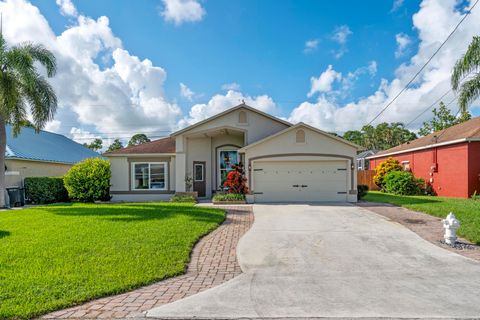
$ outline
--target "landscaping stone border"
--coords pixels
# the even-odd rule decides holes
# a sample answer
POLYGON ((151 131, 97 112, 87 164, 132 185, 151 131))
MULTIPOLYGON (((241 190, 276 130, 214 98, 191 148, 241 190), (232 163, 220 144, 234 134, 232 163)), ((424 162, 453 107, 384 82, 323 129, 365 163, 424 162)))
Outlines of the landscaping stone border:
POLYGON ((457 239, 464 244, 468 245, 470 249, 466 250, 453 247, 441 242, 443 240, 444 230, 442 226, 441 219, 424 213, 414 211, 401 207, 395 206, 391 204, 382 203, 364 202, 357 202, 357 205, 375 213, 383 216, 392 221, 399 223, 408 228, 424 239, 440 247, 472 259, 479 260, 480 262, 480 247, 462 238, 457 239))
POLYGON ((236 255, 236 247, 240 238, 248 231, 253 223, 254 219, 252 206, 229 206, 225 208, 227 215, 222 225, 199 241, 192 251, 191 258, 186 274, 177 277, 171 278, 122 294, 103 298, 91 301, 79 306, 54 312, 43 316, 44 319, 76 319, 81 318, 86 319, 91 318, 117 319, 142 317, 142 313, 148 310, 192 295, 221 284, 242 273, 236 255))

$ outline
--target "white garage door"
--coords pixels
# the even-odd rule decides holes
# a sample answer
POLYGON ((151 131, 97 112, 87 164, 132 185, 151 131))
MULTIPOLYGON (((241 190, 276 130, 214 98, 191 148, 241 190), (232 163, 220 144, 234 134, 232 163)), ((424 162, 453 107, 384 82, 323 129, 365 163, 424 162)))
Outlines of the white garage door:
POLYGON ((270 162, 255 162, 253 170, 253 178, 255 197, 255 202, 294 202, 347 201, 347 161, 272 161, 270 162))

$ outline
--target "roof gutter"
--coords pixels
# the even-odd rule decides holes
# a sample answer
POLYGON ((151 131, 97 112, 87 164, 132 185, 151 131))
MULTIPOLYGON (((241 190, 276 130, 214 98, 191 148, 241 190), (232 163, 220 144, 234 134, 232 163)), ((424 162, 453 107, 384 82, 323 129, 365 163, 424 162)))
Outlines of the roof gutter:
POLYGON ((370 156, 369 156, 364 159, 372 159, 385 157, 400 154, 429 149, 434 147, 438 147, 443 146, 456 144, 464 142, 479 142, 480 138, 460 138, 462 139, 453 140, 440 143, 432 144, 425 146, 414 148, 403 150, 386 153, 381 154, 377 154, 370 156))
POLYGON ((170 156, 174 156, 177 154, 175 153, 120 153, 110 154, 106 153, 101 156, 108 157, 155 157, 170 156))

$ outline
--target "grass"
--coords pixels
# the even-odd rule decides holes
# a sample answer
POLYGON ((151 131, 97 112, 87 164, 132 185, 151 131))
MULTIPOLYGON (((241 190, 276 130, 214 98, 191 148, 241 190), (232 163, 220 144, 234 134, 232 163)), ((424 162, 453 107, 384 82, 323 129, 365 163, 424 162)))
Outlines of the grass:
POLYGON ((425 196, 402 196, 383 193, 382 192, 370 191, 363 199, 367 201, 374 202, 388 203, 407 208, 412 210, 426 213, 436 217, 445 218, 449 212, 453 212, 457 218, 461 221, 461 226, 458 231, 458 235, 480 246, 480 202, 479 200, 425 196))
POLYGON ((183 273, 188 263, 191 250, 200 237, 215 229, 224 219, 225 213, 221 210, 176 203, 143 203, 135 204, 63 204, 0 212, 0 318, 31 318, 55 310, 67 307, 102 296, 116 294, 163 279, 183 273))
POLYGON ((233 193, 218 193, 213 196, 212 201, 244 201, 245 199, 245 195, 241 194, 233 193))

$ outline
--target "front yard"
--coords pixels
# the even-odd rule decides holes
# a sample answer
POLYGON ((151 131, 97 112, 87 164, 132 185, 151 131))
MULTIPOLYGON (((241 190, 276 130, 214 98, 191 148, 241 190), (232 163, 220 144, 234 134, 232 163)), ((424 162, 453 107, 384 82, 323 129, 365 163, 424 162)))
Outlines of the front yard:
POLYGON ((0 212, 0 318, 29 318, 99 297, 124 292, 134 288, 183 273, 188 263, 191 249, 199 238, 214 229, 224 220, 225 214, 223 210, 200 207, 195 207, 191 204, 153 203, 141 204, 63 204, 0 212))
POLYGON ((457 218, 461 221, 461 226, 458 232, 460 236, 480 246, 480 201, 478 200, 452 198, 425 196, 402 196, 373 191, 369 191, 367 195, 363 199, 370 202, 388 203, 407 208, 412 210, 426 213, 444 219, 449 212, 453 212, 457 218))

